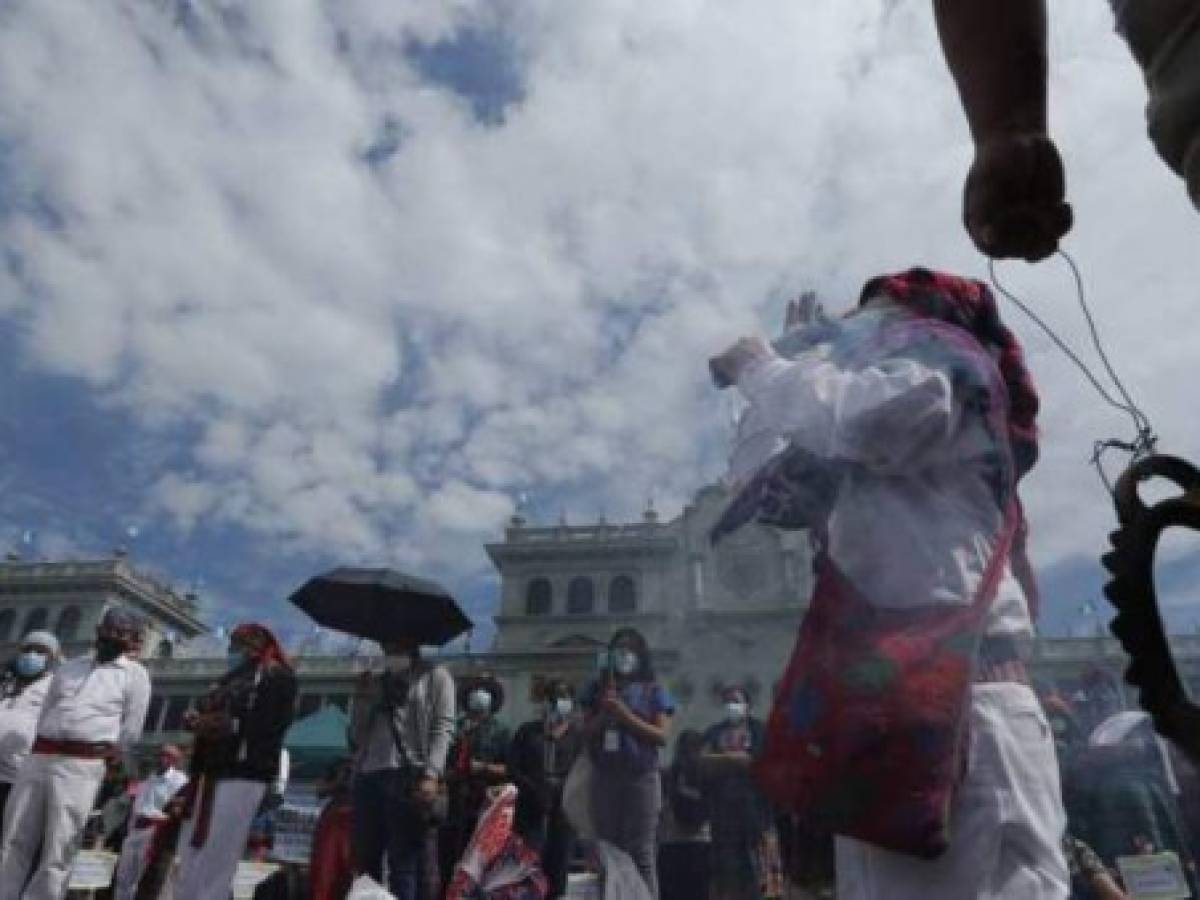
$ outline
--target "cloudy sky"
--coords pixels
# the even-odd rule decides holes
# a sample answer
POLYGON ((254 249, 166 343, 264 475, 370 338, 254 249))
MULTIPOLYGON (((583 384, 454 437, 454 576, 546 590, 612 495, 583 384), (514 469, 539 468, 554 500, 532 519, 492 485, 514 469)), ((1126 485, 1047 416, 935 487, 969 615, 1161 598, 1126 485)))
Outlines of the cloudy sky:
MULTIPOLYGON (((651 494, 667 516, 723 468, 730 408, 707 384, 706 357, 742 332, 775 332, 786 297, 811 286, 836 310, 873 274, 919 263, 981 276, 986 270, 958 228, 959 187, 970 156, 965 127, 939 56, 927 0, 564 3, 559 0, 398 3, 299 0, 14 0, 0 11, 0 541, 42 557, 93 556, 125 543, 139 562, 201 591, 215 622, 252 614, 292 627, 280 601, 306 575, 338 561, 397 565, 446 578, 481 619, 493 606, 496 588, 481 543, 497 536, 522 492, 543 520, 635 517, 651 494)), ((1078 225, 1070 241, 1115 360, 1173 452, 1200 455, 1195 402, 1199 220, 1144 138, 1141 77, 1112 31, 1106 4, 1096 0, 1054 9, 1053 123, 1068 166, 1078 225)), ((1091 626, 1109 506, 1087 461, 1093 439, 1127 431, 1044 339, 1014 313, 1044 391, 1044 461, 1026 485, 1052 630, 1091 626)), ((1056 263, 1002 266, 1000 273, 1076 345, 1087 349, 1068 271, 1056 263)), ((1198 574, 1181 543, 1171 573, 1178 586, 1198 574)), ((1200 620, 1182 589, 1171 595, 1182 628, 1200 620)))

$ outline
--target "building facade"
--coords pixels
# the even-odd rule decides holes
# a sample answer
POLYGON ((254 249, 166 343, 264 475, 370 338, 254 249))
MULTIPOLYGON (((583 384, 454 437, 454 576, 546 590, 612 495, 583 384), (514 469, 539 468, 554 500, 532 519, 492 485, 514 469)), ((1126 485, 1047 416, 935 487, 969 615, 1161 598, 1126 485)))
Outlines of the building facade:
MULTIPOLYGON (((660 680, 669 687, 678 702, 677 729, 706 726, 721 716, 720 689, 735 684, 749 688, 758 713, 764 715, 785 666, 811 591, 811 556, 806 535, 748 526, 713 547, 707 535, 728 499, 720 486, 701 489, 676 519, 663 522, 651 508, 634 523, 536 526, 514 516, 500 540, 486 547, 500 577, 495 643, 488 652, 439 656, 457 678, 482 670, 495 674, 506 686, 507 701, 501 717, 514 726, 537 714, 540 684, 557 676, 581 687, 598 674, 603 650, 617 627, 635 626, 649 641, 660 680)), ((195 652, 195 639, 206 631, 194 599, 135 569, 122 553, 108 559, 83 562, 30 562, 12 558, 0 565, 0 658, 12 657, 21 635, 36 627, 56 631, 69 655, 87 652, 104 609, 118 603, 136 608, 150 622, 144 656, 155 690, 146 726, 145 751, 164 741, 186 740, 180 729, 185 712, 225 670, 224 642, 210 637, 208 652, 195 652)), ((1116 640, 1099 636, 1091 638, 1043 638, 1034 646, 1031 667, 1038 685, 1070 697, 1091 718, 1133 702, 1121 680, 1126 660, 1116 640)), ((299 681, 298 718, 332 704, 349 711, 357 677, 379 664, 370 656, 297 656, 299 681)), ((1182 676, 1193 689, 1200 689, 1200 635, 1172 639, 1182 676)))
POLYGON ((105 611, 112 606, 127 606, 142 615, 148 623, 144 654, 149 657, 171 657, 177 645, 206 631, 199 617, 195 595, 181 593, 149 575, 134 568, 123 551, 116 551, 110 559, 56 562, 27 561, 12 556, 0 565, 0 656, 12 656, 22 636, 33 630, 49 630, 57 636, 67 657, 87 652, 94 640, 95 631, 105 611))

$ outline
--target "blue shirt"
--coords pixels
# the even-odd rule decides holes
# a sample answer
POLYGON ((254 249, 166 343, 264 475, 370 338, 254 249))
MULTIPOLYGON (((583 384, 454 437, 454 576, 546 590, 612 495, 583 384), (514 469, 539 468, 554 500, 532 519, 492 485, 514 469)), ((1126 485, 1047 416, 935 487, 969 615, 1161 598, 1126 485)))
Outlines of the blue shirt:
MULTIPOLYGON (((589 749, 593 764, 602 769, 619 769, 639 774, 655 770, 659 765, 659 746, 631 733, 617 723, 602 729, 590 738, 589 749), (608 730, 617 733, 616 748, 606 744, 608 730)), ((637 681, 624 684, 619 690, 620 698, 631 711, 646 722, 654 723, 659 714, 675 714, 675 704, 668 690, 656 682, 637 681)), ((582 693, 581 703, 586 709, 595 710, 604 691, 599 680, 593 680, 582 693)))

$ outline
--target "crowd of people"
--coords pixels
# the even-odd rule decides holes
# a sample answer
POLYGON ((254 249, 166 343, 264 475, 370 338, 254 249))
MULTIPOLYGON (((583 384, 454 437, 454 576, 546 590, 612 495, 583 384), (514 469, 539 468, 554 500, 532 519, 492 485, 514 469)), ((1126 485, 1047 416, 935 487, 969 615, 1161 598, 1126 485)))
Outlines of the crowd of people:
MULTIPOLYGON (((711 531, 715 543, 750 522, 808 532, 816 549, 814 594, 765 719, 754 715, 752 692, 736 684, 723 689, 723 716, 705 730, 674 733, 677 707, 643 635, 631 627, 617 629, 594 676, 578 686, 554 680, 544 688, 538 714, 512 731, 504 722, 505 688, 495 676, 477 675, 458 681, 412 637, 385 640, 381 665, 361 676, 352 702, 347 763, 330 774, 312 848, 307 893, 317 900, 345 897, 361 875, 398 900, 535 900, 566 895, 572 869, 599 870, 622 900, 773 900, 809 874, 833 871, 838 896, 855 900, 1051 900, 1126 897, 1132 861, 1151 855, 1175 862, 1182 882, 1195 894, 1195 775, 1153 732, 1144 712, 1086 709, 1036 684, 1025 665, 1039 602, 1018 486, 1038 459, 1038 396, 1019 344, 982 283, 918 268, 868 281, 855 308, 839 319, 807 320, 792 306, 780 341, 744 338, 709 363, 716 383, 737 388, 747 401, 730 463, 731 502, 711 531)), ((120 853, 113 893, 139 900, 227 900, 239 863, 264 839, 254 826, 271 804, 298 692, 293 666, 268 628, 246 623, 231 632, 227 671, 184 719, 193 736, 185 775, 179 748, 162 747, 154 773, 133 792, 118 764, 140 739, 152 689, 138 660, 143 623, 125 609, 105 613, 91 654, 65 661, 52 634, 29 633, 0 681, 0 900, 57 900, 67 891, 73 858, 92 829, 120 853)))
POLYGON ((119 851, 111 892, 120 898, 227 898, 236 867, 245 854, 253 821, 279 772, 284 733, 292 721, 296 696, 296 677, 274 636, 261 625, 242 625, 231 634, 228 670, 189 716, 186 724, 194 735, 185 774, 181 748, 161 746, 152 773, 136 784, 130 774, 151 698, 151 678, 139 661, 145 623, 131 611, 115 606, 103 615, 91 653, 64 660, 56 637, 40 630, 27 634, 0 678, 0 766, 0 895, 11 900, 49 900, 66 896, 76 855, 85 845, 119 851))
MULTIPOLYGON (((1023 661, 1038 603, 1016 484, 1037 460, 1037 396, 1019 348, 981 283, 917 269, 871 281, 850 316, 803 322, 792 307, 780 342, 743 339, 710 364, 717 382, 736 386, 748 401, 729 468, 733 500, 712 531, 714 542, 750 521, 809 531, 815 539, 817 581, 811 606, 767 718, 754 715, 752 692, 735 684, 722 690, 723 716, 704 731, 673 733, 677 707, 637 629, 618 629, 593 679, 545 684, 537 716, 512 730, 504 723, 504 684, 489 674, 457 680, 413 638, 384 641, 382 663, 360 677, 351 708, 348 757, 321 788, 328 801, 314 834, 306 891, 317 900, 345 897, 361 874, 399 900, 532 900, 566 896, 571 871, 623 867, 638 900, 771 900, 809 876, 834 873, 839 896, 850 898, 1120 898, 1122 858, 1170 851, 1195 890, 1194 848, 1180 799, 1194 781, 1138 713, 1115 711, 1103 720, 1034 685, 1023 661)), ((227 900, 240 861, 270 856, 264 818, 279 801, 284 738, 294 716, 298 686, 291 662, 267 627, 247 623, 231 631, 227 671, 186 716, 190 747, 162 746, 152 773, 135 787, 121 766, 141 737, 152 685, 138 658, 143 624, 127 609, 106 612, 90 654, 64 661, 53 634, 31 632, 0 681, 0 900, 56 900, 67 892, 73 857, 88 842, 120 852, 111 893, 135 900, 227 900)))
MULTIPOLYGON (((436 900, 448 896, 497 900, 567 897, 569 872, 596 869, 595 841, 624 854, 652 899, 766 900, 831 891, 835 845, 765 791, 753 774, 768 741, 768 725, 755 713, 753 693, 738 684, 721 688, 721 714, 706 730, 671 733, 676 703, 656 674, 651 649, 634 628, 615 633, 598 675, 578 687, 558 679, 542 684, 538 714, 511 731, 502 718, 506 693, 500 680, 486 673, 459 680, 412 643, 388 643, 379 672, 362 676, 352 709, 349 758, 337 765, 319 791, 327 802, 317 826, 303 894, 321 900, 346 897, 356 876, 365 873, 399 900, 436 900), (512 791, 511 828, 467 878, 465 860, 480 858, 476 832, 506 785, 512 791), (567 782, 586 769, 588 827, 580 828, 567 782), (523 860, 520 879, 486 891, 487 873, 523 860)), ((83 846, 107 847, 119 854, 110 894, 117 900, 167 897, 228 899, 237 863, 255 856, 254 822, 277 793, 284 733, 292 720, 297 685, 290 664, 269 630, 241 625, 231 636, 228 671, 186 720, 195 737, 188 753, 171 743, 160 746, 151 771, 135 783, 120 763, 139 736, 150 684, 137 658, 140 623, 122 610, 106 615, 93 653, 76 661, 61 661, 57 639, 42 631, 26 635, 0 681, 0 803, 4 804, 0 868, 3 896, 33 900, 65 896, 73 854, 83 846)), ((1196 804, 1196 774, 1153 734, 1143 713, 1074 708, 1068 698, 1042 690, 1038 714, 1045 717, 1057 764, 1039 777, 1061 779, 1066 821, 1045 839, 1060 842, 1072 898, 1126 898, 1116 864, 1121 857, 1169 851, 1179 856, 1194 891, 1196 856, 1183 800, 1196 804)))

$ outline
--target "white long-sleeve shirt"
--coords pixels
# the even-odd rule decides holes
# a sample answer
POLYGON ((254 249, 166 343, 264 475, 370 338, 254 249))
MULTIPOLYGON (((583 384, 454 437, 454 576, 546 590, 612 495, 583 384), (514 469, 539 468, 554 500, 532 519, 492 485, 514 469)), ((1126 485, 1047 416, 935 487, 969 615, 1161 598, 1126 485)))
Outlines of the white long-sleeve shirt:
POLYGON ((164 773, 155 773, 145 780, 139 788, 135 797, 131 814, 134 820, 140 817, 155 819, 165 818, 165 807, 171 799, 188 781, 187 775, 173 766, 164 773))
POLYGON ((127 750, 141 738, 152 688, 149 675, 140 663, 123 656, 106 663, 98 663, 91 655, 70 660, 58 668, 48 691, 37 728, 38 736, 52 739, 114 743, 127 750))
POLYGON ((20 767, 30 752, 34 739, 41 710, 53 676, 47 673, 29 684, 18 694, 0 699, 0 782, 11 783, 15 781, 20 767))
MULTIPOLYGON (((1003 520, 993 483, 997 439, 989 430, 976 402, 996 368, 989 356, 921 337, 920 325, 912 322, 904 327, 915 336, 908 345, 894 340, 882 354, 864 339, 860 353, 823 345, 792 360, 774 357, 754 361, 740 375, 737 385, 750 404, 740 422, 738 444, 731 459, 730 479, 743 481, 789 441, 823 458, 849 463, 827 525, 830 557, 871 603, 891 608, 970 603, 974 598, 1003 520)), ((984 632, 990 635, 1032 637, 1032 624, 1023 592, 1007 565, 984 632)), ((876 328, 889 328, 909 318, 902 312, 863 318, 876 328)))

